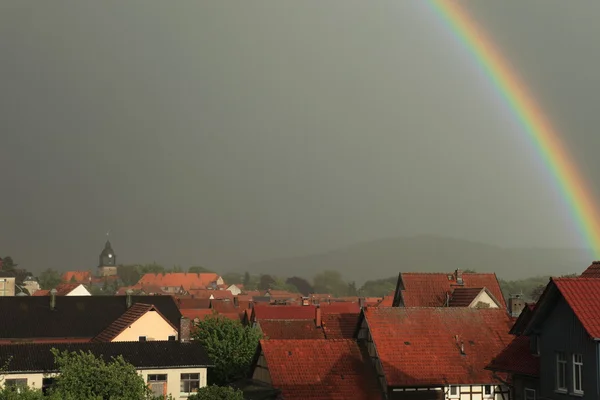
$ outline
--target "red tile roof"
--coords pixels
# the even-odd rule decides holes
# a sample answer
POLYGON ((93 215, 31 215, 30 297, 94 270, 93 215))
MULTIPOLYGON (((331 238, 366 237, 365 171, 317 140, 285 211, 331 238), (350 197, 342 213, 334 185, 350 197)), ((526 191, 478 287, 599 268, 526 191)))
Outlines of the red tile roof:
MULTIPOLYGON (((156 311, 169 325, 173 326, 170 321, 166 318, 156 309, 154 305, 141 303, 134 303, 127 311, 95 337, 91 340, 94 342, 110 342, 141 317, 150 311, 156 311)), ((174 326, 173 328, 177 330, 174 326)))
POLYGON ((393 304, 393 296, 384 296, 384 298, 379 301, 376 305, 378 307, 391 307, 393 304))
MULTIPOLYGON (((451 294, 454 289, 458 288, 455 273, 401 273, 401 277, 404 288, 401 292, 403 297, 405 307, 439 307, 444 306, 447 294, 451 294)), ((506 304, 497 278, 494 273, 462 273, 464 285, 460 286, 466 288, 487 288, 490 292, 501 304, 501 308, 506 308, 506 304)))
POLYGON ((211 300, 211 307, 221 313, 234 313, 239 312, 231 301, 215 300, 211 300))
POLYGON ((216 310, 212 309, 181 309, 181 314, 186 317, 193 321, 197 318, 200 320, 204 320, 206 318, 210 316, 218 316, 229 319, 234 320, 240 321, 241 317, 239 312, 229 312, 221 313, 216 310))
POLYGON ((162 287, 176 287, 180 286, 189 291, 191 289, 199 289, 204 288, 217 281, 219 277, 219 275, 215 273, 172 273, 160 274, 147 273, 140 278, 137 284, 150 285, 156 285, 162 287))
POLYGON ((489 369, 494 371, 505 372, 536 377, 539 377, 540 369, 540 358, 532 354, 530 348, 530 341, 529 336, 516 336, 510 344, 496 356, 488 366, 489 369))
POLYGON ((323 313, 351 313, 360 314, 360 306, 358 303, 344 302, 334 302, 327 304, 321 304, 320 307, 323 313))
POLYGON ((322 320, 323 330, 327 339, 352 339, 357 328, 360 315, 360 313, 323 313, 322 320))
POLYGON ((33 296, 49 296, 50 294, 50 290, 38 290, 34 292, 33 296))
POLYGON ((89 283, 90 278, 92 274, 88 271, 68 271, 63 274, 61 278, 63 282, 70 283, 73 278, 75 279, 75 282, 82 283, 89 283))
POLYGON ((412 308, 396 307, 376 308, 368 307, 363 311, 382 363, 388 386, 437 385, 446 382, 450 384, 478 384, 493 382, 491 371, 485 371, 485 366, 510 343, 513 337, 508 334, 511 326, 511 321, 505 309, 480 309, 456 307, 434 308, 412 308), (460 342, 464 343, 465 355, 461 355, 460 342))
POLYGON ((595 261, 579 276, 582 278, 600 278, 600 261, 595 261))
POLYGON ((190 309, 210 309, 211 300, 207 298, 186 298, 178 297, 174 300, 178 306, 179 310, 190 309))
POLYGON ((280 389, 284 398, 288 400, 332 400, 337 399, 370 400, 381 399, 382 394, 379 390, 375 375, 368 366, 369 360, 364 359, 356 342, 352 340, 333 340, 315 339, 313 340, 261 340, 261 346, 270 374, 273 387, 280 389))
POLYGON ((279 305, 256 305, 253 309, 253 319, 257 320, 270 319, 289 320, 296 319, 314 319, 316 314, 314 306, 279 305))
POLYGON ((292 339, 296 340, 305 339, 325 339, 323 329, 317 328, 313 320, 264 320, 259 322, 260 327, 266 339, 292 339))
POLYGON ((594 278, 552 278, 552 280, 581 323, 592 338, 600 338, 600 279, 594 278))

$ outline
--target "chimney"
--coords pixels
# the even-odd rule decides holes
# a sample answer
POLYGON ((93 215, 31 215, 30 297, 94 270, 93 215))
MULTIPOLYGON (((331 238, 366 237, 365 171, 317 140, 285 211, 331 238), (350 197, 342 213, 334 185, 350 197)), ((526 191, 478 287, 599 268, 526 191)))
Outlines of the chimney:
POLYGON ((50 292, 50 309, 53 310, 55 309, 56 301, 56 295, 57 291, 56 289, 52 289, 50 292))
POLYGON ((126 292, 126 307, 129 308, 131 307, 132 303, 132 295, 133 291, 130 289, 129 288, 126 292))
POLYGON ((191 321, 187 318, 183 316, 182 316, 180 320, 179 339, 180 343, 186 343, 190 341, 190 329, 191 321))
POLYGON ((321 328, 322 324, 322 311, 319 305, 317 305, 315 309, 315 324, 317 328, 321 328))
POLYGON ((455 274, 455 276, 457 284, 462 285, 464 284, 463 277, 463 271, 460 269, 456 269, 455 274))
POLYGON ((464 342, 461 341, 460 346, 461 355, 465 355, 464 342))
POLYGON ((359 305, 360 309, 363 309, 365 305, 365 298, 363 297, 359 297, 359 305))
POLYGON ((239 307, 239 300, 237 295, 233 297, 234 306, 237 307, 239 307))
POLYGON ((526 306, 525 302, 521 297, 520 295, 511 295, 509 298, 508 304, 509 312, 512 317, 518 317, 526 306))

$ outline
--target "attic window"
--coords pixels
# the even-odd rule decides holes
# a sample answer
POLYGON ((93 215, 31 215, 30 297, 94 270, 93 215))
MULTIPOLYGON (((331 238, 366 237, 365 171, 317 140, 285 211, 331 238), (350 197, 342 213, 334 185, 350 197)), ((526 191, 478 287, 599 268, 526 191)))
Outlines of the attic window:
POLYGON ((147 340, 146 336, 139 336, 139 341, 142 342, 146 342, 147 340))
POLYGON ((475 345, 475 342, 473 340, 469 340, 469 344, 471 345, 475 345))
POLYGON ((292 354, 292 352, 290 351, 288 351, 288 356, 291 356, 292 354))
POLYGON ((168 337, 168 341, 174 341, 176 340, 176 336, 172 335, 171 335, 169 336, 168 337))
POLYGON ((410 342, 409 341, 405 341, 404 344, 406 345, 410 345, 410 342))
POLYGON ((451 275, 449 275, 447 276, 449 281, 452 281, 453 280, 453 276, 451 275))

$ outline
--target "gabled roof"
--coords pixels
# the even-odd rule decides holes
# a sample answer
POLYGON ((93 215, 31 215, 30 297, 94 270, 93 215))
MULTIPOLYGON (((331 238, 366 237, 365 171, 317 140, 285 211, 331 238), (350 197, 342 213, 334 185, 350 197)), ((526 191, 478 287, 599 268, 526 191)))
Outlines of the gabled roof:
POLYGON ((140 278, 137 284, 148 285, 156 285, 162 287, 182 287, 186 290, 194 289, 202 289, 217 281, 219 277, 219 275, 215 273, 169 273, 161 274, 147 273, 140 278))
POLYGON ((385 308, 370 308, 362 310, 382 364, 388 386, 432 386, 444 384, 479 384, 493 382, 492 373, 484 369, 489 362, 512 341, 512 337, 508 332, 512 323, 505 309, 479 309, 460 307, 418 308, 391 307, 385 308), (465 355, 461 354, 461 343, 463 344, 465 355))
POLYGON ((292 339, 296 340, 305 339, 326 339, 322 328, 317 328, 313 320, 261 320, 259 323, 262 331, 266 339, 275 339, 280 340, 285 339, 287 340, 292 339))
POLYGON ((56 295, 59 296, 65 296, 70 293, 81 285, 81 283, 75 283, 73 284, 69 283, 63 283, 56 286, 56 295))
POLYGON ((447 297, 457 288, 487 288, 499 303, 501 308, 506 308, 506 304, 497 278, 494 273, 462 273, 463 283, 461 286, 456 278, 456 272, 446 273, 409 273, 403 272, 399 274, 399 279, 396 292, 394 298, 394 306, 415 307, 441 307, 445 305, 447 297))
POLYGON ((482 292, 486 294, 495 302, 498 307, 502 307, 502 303, 486 288, 474 288, 456 287, 452 292, 450 296, 448 306, 453 307, 464 307, 477 306, 473 303, 482 292))
POLYGON ((594 261, 580 276, 580 278, 600 278, 600 261, 594 261))
POLYGON ((52 347, 62 351, 89 351, 96 356, 108 361, 113 357, 122 355, 125 360, 139 369, 164 368, 177 368, 210 367, 215 366, 202 346, 197 343, 183 343, 176 341, 151 341, 147 342, 72 343, 0 345, 0 364, 8 363, 6 373, 56 372, 57 368, 54 362, 54 357, 51 351, 52 347))
MULTIPOLYGON (((0 297, 0 322, 0 339, 27 339, 54 338, 58 339, 71 338, 90 338, 94 337, 123 315, 127 310, 126 296, 56 296, 55 301, 55 310, 50 309, 51 302, 49 297, 27 296, 29 297, 0 297)), ((132 304, 140 303, 151 304, 174 326, 179 326, 181 315, 172 296, 131 296, 132 304)))
POLYGON ((88 271, 66 271, 62 276, 62 281, 68 283, 72 281, 73 277, 75 281, 79 283, 88 283, 91 276, 91 273, 88 271))
POLYGON ((594 278, 552 278, 549 286, 553 284, 559 291, 589 335, 595 339, 600 339, 600 279, 594 278))
POLYGON ((524 335, 520 336, 516 336, 509 345, 496 356, 486 368, 493 371, 513 373, 520 375, 525 375, 535 377, 539 377, 540 371, 540 358, 532 354, 530 347, 530 338, 524 335))
POLYGON ((368 400, 381 399, 382 394, 379 389, 374 372, 370 369, 369 360, 364 359, 356 342, 352 340, 336 340, 314 339, 312 340, 261 340, 259 350, 264 355, 271 379, 272 386, 280 390, 286 400, 320 400, 341 399, 368 400))
POLYGON ((136 321, 150 311, 155 311, 174 329, 178 331, 179 329, 166 319, 157 309, 153 304, 135 303, 127 311, 112 323, 99 334, 91 340, 95 342, 110 342, 136 321))
POLYGON ((326 304, 321 304, 320 307, 323 313, 343 313, 360 314, 360 306, 358 303, 346 302, 334 302, 326 304))
POLYGON ((210 309, 211 300, 208 298, 181 298, 177 297, 176 302, 180 310, 189 309, 210 309))

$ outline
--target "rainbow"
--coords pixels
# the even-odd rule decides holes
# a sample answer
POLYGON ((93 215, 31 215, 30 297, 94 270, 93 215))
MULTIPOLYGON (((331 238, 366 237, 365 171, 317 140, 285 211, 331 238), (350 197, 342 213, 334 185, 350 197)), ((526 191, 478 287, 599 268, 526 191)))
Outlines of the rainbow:
POLYGON ((526 87, 494 44, 477 25, 466 9, 453 0, 430 0, 429 4, 451 29, 464 46, 468 49, 517 118, 536 148, 559 188, 570 212, 575 220, 575 224, 587 246, 591 248, 596 259, 600 259, 600 221, 599 214, 592 195, 583 179, 545 114, 527 91, 526 87))

